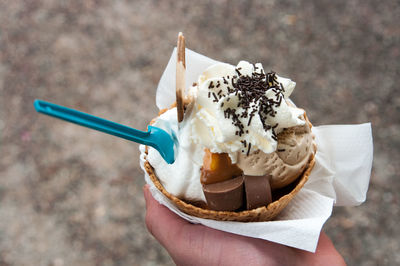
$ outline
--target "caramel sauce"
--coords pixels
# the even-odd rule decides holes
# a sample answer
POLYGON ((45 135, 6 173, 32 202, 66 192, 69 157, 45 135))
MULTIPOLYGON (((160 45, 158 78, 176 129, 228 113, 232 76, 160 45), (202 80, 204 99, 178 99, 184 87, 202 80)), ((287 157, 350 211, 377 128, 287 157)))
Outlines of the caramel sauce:
POLYGON ((242 174, 242 170, 235 164, 232 164, 231 160, 227 153, 212 153, 209 149, 205 149, 205 154, 203 160, 203 166, 201 170, 201 184, 211 184, 220 182, 225 181, 238 176, 242 174))

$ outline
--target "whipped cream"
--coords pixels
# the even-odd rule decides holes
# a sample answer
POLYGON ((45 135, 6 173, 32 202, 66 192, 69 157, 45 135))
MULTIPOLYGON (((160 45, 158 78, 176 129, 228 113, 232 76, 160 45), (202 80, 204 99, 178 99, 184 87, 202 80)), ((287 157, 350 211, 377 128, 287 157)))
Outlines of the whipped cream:
POLYGON ((277 147, 277 141, 276 134, 287 128, 304 124, 300 117, 305 111, 288 105, 286 101, 295 87, 295 82, 278 76, 274 73, 265 73, 260 62, 254 65, 242 60, 236 67, 222 62, 211 66, 199 77, 197 86, 191 88, 190 94, 194 101, 193 109, 188 118, 191 122, 193 142, 208 148, 215 153, 228 153, 233 163, 238 159, 236 155, 238 151, 248 154, 253 151, 260 150, 265 153, 270 153, 275 151, 277 147))
MULTIPOLYGON (((175 139, 175 160, 173 164, 168 164, 162 157, 157 150, 149 146, 146 158, 150 164, 154 167, 155 173, 166 190, 173 195, 179 198, 194 202, 199 201, 206 202, 202 187, 200 180, 200 169, 203 163, 204 149, 201 145, 196 144, 191 141, 191 129, 189 121, 186 119, 181 122, 178 130, 177 113, 177 109, 173 108, 168 110, 159 116, 152 125, 161 128, 170 134, 175 139)), ((141 145, 141 150, 143 154, 145 145, 141 145)))

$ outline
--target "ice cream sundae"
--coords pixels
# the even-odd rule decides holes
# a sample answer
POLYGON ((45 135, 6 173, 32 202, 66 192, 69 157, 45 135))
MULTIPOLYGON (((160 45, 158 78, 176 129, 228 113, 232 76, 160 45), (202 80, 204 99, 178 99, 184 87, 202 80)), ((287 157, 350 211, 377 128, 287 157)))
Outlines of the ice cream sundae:
POLYGON ((152 123, 170 133, 176 141, 175 163, 167 164, 154 148, 147 147, 145 168, 156 187, 160 190, 183 211, 194 216, 218 220, 249 221, 263 221, 273 219, 288 203, 305 183, 314 164, 314 157, 316 150, 310 123, 307 118, 304 110, 296 107, 289 99, 296 84, 289 79, 278 76, 275 72, 266 72, 260 63, 254 64, 242 60, 235 66, 224 63, 218 63, 207 68, 193 85, 186 89, 187 93, 178 93, 177 104, 166 110, 162 110, 152 123), (183 106, 178 112, 176 105, 183 106))

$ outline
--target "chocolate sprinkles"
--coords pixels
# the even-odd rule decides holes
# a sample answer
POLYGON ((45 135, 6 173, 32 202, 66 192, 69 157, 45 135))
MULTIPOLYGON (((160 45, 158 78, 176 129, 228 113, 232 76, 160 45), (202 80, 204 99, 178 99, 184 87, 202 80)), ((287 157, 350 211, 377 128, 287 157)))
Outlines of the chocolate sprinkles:
POLYGON ((213 102, 218 102, 218 99, 215 93, 213 92, 212 94, 214 98, 213 102))
POLYGON ((247 157, 249 155, 251 147, 251 143, 249 143, 248 148, 246 155, 247 157))
MULTIPOLYGON (((253 64, 254 70, 250 76, 241 74, 242 67, 234 68, 237 75, 229 76, 229 75, 222 77, 222 83, 228 85, 226 89, 229 95, 234 94, 238 100, 236 108, 226 106, 224 110, 224 117, 231 120, 236 129, 235 133, 238 137, 249 133, 241 121, 247 118, 247 127, 251 125, 253 117, 259 115, 264 131, 272 130, 272 139, 277 141, 277 137, 275 130, 279 124, 270 125, 266 122, 268 117, 275 117, 276 113, 276 108, 280 106, 284 98, 283 93, 285 90, 282 83, 279 83, 275 71, 265 73, 263 69, 253 64), (272 96, 266 97, 266 91, 272 91, 272 96)), ((208 98, 213 98, 213 102, 218 102, 221 98, 226 96, 220 88, 217 93, 212 89, 219 88, 221 84, 218 80, 215 85, 212 80, 208 87, 208 98)), ((251 144, 242 139, 243 148, 247 148, 247 155, 249 155, 251 150, 251 144)), ((229 102, 231 98, 227 96, 225 101, 229 102)), ((219 105, 224 108, 224 101, 219 105)))

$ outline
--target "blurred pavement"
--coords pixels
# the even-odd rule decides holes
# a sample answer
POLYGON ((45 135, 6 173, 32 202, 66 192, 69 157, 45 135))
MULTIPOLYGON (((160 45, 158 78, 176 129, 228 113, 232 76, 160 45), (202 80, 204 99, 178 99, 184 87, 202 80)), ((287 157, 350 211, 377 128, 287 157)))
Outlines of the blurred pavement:
POLYGON ((0 265, 174 265, 167 253, 148 233, 144 223, 143 174, 139 167, 138 148, 136 144, 37 114, 32 105, 34 99, 39 98, 143 129, 156 114, 155 89, 175 43, 178 31, 184 31, 188 48, 218 60, 234 64, 243 59, 253 62, 261 62, 267 70, 271 69, 298 82, 292 99, 306 111, 314 125, 372 122, 374 139, 374 164, 367 201, 359 207, 337 207, 324 228, 349 265, 400 265, 400 228, 397 224, 400 217, 400 96, 399 89, 400 52, 399 1, 341 1, 316 0, 300 3, 296 1, 237 1, 233 4, 227 1, 198 1, 194 4, 184 1, 96 1, 16 0, 0 2, 0 265))

